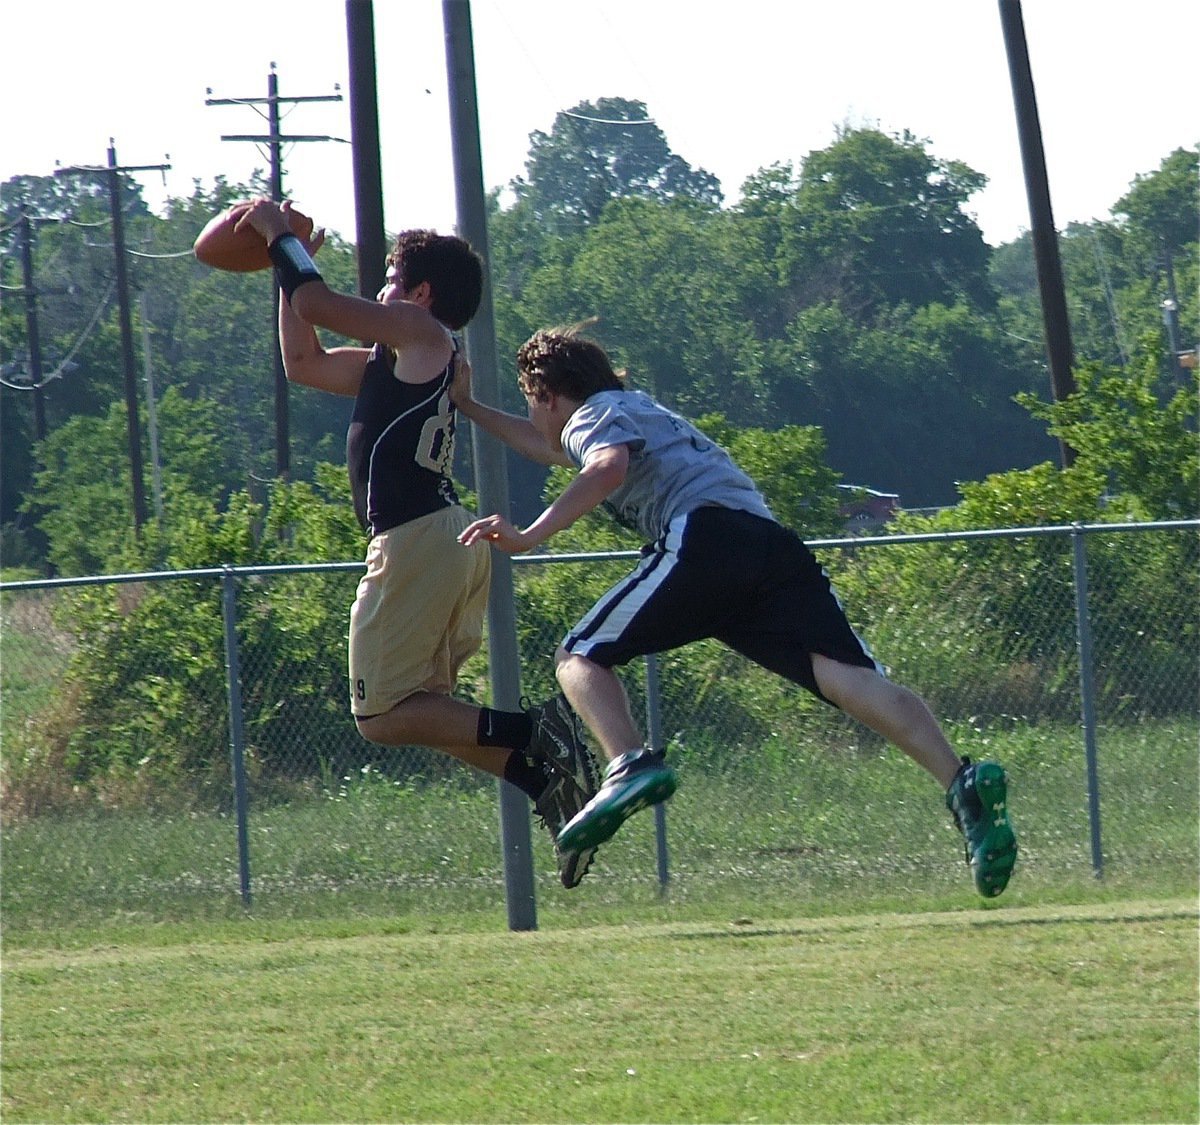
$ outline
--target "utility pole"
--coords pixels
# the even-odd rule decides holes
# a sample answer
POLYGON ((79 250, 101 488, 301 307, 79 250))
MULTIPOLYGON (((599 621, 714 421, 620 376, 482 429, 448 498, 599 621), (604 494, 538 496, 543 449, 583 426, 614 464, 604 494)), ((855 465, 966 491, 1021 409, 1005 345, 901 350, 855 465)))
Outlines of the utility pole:
MULTIPOLYGON (((1076 390, 1072 369, 1073 352, 1059 249, 1052 213, 1043 146, 1020 0, 998 0, 1012 88, 1028 199, 1031 215, 1031 232, 1042 304, 1044 333, 1054 401, 1063 401, 1076 390)), ((1066 442, 1060 439, 1060 457, 1064 469, 1074 463, 1077 454, 1066 442)))
POLYGON ((1164 325, 1167 334, 1170 359, 1169 367, 1172 377, 1177 377, 1186 366, 1183 359, 1191 353, 1185 352, 1181 349, 1181 336, 1179 316, 1179 300, 1177 291, 1171 250, 1166 238, 1160 235, 1161 257, 1167 291, 1167 295, 1161 304, 1164 325))
MULTIPOLYGON (((283 201, 283 182, 282 149, 284 143, 311 142, 344 142, 343 138, 324 135, 282 134, 280 106, 284 104, 294 105, 304 103, 342 101, 342 94, 290 97, 284 98, 279 95, 275 62, 270 62, 267 98, 248 97, 240 98, 213 98, 209 87, 206 106, 223 105, 267 106, 268 133, 264 135, 237 134, 220 136, 222 141, 247 141, 266 145, 269 153, 271 199, 278 203, 283 201)), ((273 277, 273 359, 275 398, 276 470, 278 476, 285 479, 290 476, 288 390, 278 335, 278 319, 280 291, 273 277)))
POLYGON ((22 267, 30 366, 29 370, 33 395, 35 428, 35 439, 43 441, 47 435, 45 409, 42 395, 43 373, 37 314, 37 300, 38 292, 34 284, 32 247, 33 239, 33 222, 27 208, 23 208, 20 221, 22 267))
POLYGON ((161 464, 158 440, 156 395, 153 378, 153 369, 150 332, 145 291, 139 295, 139 317, 142 339, 143 366, 146 392, 148 435, 150 447, 152 475, 152 492, 156 519, 161 522, 164 516, 161 464))
POLYGON ((114 140, 110 137, 106 167, 78 166, 58 170, 55 174, 76 174, 102 171, 106 173, 110 203, 115 259, 115 280, 118 299, 120 328, 124 366, 124 381, 135 529, 139 534, 147 518, 140 430, 137 378, 134 355, 131 310, 126 255, 120 174, 151 170, 164 172, 170 169, 170 164, 123 166, 117 164, 114 140))
POLYGON ((377 74, 372 0, 346 0, 352 156, 354 176, 358 281, 360 297, 373 299, 383 286, 386 272, 386 255, 376 78, 377 74))

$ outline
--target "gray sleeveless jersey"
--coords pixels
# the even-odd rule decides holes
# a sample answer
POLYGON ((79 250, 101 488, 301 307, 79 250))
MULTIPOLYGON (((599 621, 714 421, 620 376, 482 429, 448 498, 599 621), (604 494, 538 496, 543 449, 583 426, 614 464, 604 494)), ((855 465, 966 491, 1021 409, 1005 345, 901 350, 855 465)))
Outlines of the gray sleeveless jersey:
POLYGON ((686 420, 639 391, 603 391, 590 396, 571 416, 562 431, 562 446, 567 455, 580 468, 594 451, 617 445, 628 445, 630 458, 626 479, 604 504, 619 522, 639 532, 649 542, 662 536, 673 519, 706 504, 746 511, 771 519, 775 518, 754 483, 732 460, 727 452, 686 420))

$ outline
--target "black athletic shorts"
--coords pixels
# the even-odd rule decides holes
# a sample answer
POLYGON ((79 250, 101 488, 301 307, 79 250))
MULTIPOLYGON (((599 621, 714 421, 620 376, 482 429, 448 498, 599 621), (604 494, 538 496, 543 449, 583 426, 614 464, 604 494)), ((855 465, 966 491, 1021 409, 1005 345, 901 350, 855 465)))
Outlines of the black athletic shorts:
POLYGON ((715 638, 760 665, 796 683, 822 698, 813 676, 811 654, 820 654, 841 663, 883 670, 853 631, 822 567, 797 534, 777 523, 748 512, 705 506, 673 520, 665 536, 643 549, 638 567, 610 589, 567 635, 562 648, 605 667, 621 666, 637 656, 670 650, 704 638, 715 638))

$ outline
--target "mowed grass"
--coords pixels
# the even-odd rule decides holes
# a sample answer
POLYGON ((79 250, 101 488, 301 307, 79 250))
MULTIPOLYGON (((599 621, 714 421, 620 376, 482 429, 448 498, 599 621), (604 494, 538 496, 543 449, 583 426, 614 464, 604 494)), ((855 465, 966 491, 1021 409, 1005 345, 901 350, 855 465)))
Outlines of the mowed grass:
MULTIPOLYGON (((556 927, 632 921, 703 921, 755 911, 781 917, 942 910, 975 899, 961 844, 936 784, 895 750, 872 750, 857 756, 818 744, 792 748, 776 762, 760 751, 721 774, 683 763, 680 789, 666 810, 670 882, 666 899, 658 897, 653 816, 638 815, 598 852, 591 872, 576 892, 560 888, 547 833, 531 827, 538 913, 556 927)), ((455 929, 502 926, 505 892, 495 785, 464 786, 457 780, 396 784, 374 773, 347 783, 342 793, 275 805, 251 798, 248 827, 253 916, 263 921, 376 917, 423 929, 429 917, 453 917, 455 929)), ((1094 879, 1080 734, 1066 727, 1026 727, 998 736, 966 731, 955 740, 965 753, 1001 756, 1010 773, 1010 800, 1022 852, 1005 907, 1194 896, 1200 864, 1200 780, 1196 768, 1197 723, 1166 721, 1103 730, 1100 778, 1104 879, 1094 879)), ((240 919, 245 912, 240 898, 236 824, 228 812, 133 808, 4 818, 0 897, 6 946, 88 944, 95 929, 240 919)))
MULTIPOLYGON (((1105 727, 1099 740, 1104 879, 1093 877, 1079 730, 1026 724, 954 731, 960 750, 1005 761, 1022 852, 1015 880, 999 901, 977 899, 938 791, 899 754, 796 731, 718 768, 685 757, 668 816, 671 883, 662 895, 655 880, 653 818, 640 815, 600 851, 593 872, 576 892, 558 887, 547 837, 533 829, 539 930, 507 931, 494 788, 360 777, 336 793, 281 805, 252 794, 249 828, 254 905, 240 902, 234 819, 217 809, 121 806, 22 818, 7 808, 0 851, 4 946, 0 1115, 5 1122, 598 1121, 1199 1121, 1196 874, 1200 866, 1195 718, 1191 718, 1105 727)), ((2 732, 7 760, 38 700, 5 680, 2 732)))
POLYGON ((143 944, 100 942, 89 948, 17 950, 4 958, 4 1121, 543 1121, 547 1122, 1064 1121, 1197 1121, 1197 918, 1193 899, 1005 909, 989 903, 961 911, 795 919, 746 916, 720 923, 640 924, 526 932, 398 933, 365 918, 317 936, 287 921, 165 928, 143 944))

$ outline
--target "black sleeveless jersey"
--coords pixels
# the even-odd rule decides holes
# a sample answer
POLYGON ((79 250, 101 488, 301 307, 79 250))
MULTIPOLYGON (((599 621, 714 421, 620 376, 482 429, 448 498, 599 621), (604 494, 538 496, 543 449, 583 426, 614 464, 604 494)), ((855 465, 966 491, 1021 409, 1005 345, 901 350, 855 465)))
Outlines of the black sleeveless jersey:
POLYGON ((347 461, 355 510, 361 525, 373 536, 434 511, 458 503, 451 476, 453 461, 456 411, 447 394, 453 376, 453 361, 436 377, 422 384, 400 382, 393 373, 394 358, 389 348, 376 344, 371 352, 354 405, 347 436, 347 461))

